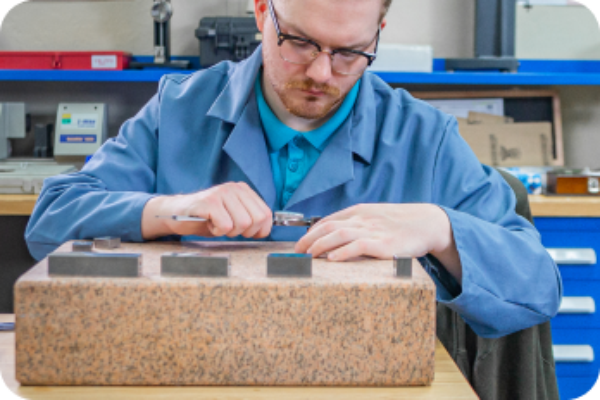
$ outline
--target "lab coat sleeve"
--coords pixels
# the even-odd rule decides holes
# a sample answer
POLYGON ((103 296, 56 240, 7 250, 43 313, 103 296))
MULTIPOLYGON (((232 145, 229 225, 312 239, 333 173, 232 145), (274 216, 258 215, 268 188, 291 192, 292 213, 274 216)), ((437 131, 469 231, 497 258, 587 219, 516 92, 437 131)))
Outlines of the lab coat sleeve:
POLYGON ((95 154, 80 172, 46 179, 26 230, 25 237, 29 250, 33 257, 39 260, 68 240, 83 239, 91 239, 104 236, 116 236, 125 241, 139 242, 143 240, 141 230, 141 216, 146 203, 154 196, 156 185, 156 171, 160 94, 153 97, 149 102, 135 117, 124 123, 118 136, 107 141, 95 154))
MULTIPOLYGON (((449 217, 456 245, 462 266, 462 286, 459 295, 454 295, 438 282, 438 300, 457 312, 479 336, 490 338, 500 337, 549 320, 556 314, 562 297, 562 285, 558 268, 541 243, 539 233, 528 221, 514 212, 516 199, 513 191, 497 171, 480 163, 468 145, 459 135, 456 119, 449 117, 436 155, 433 184, 434 202, 442 207, 449 217)), ((427 269, 435 268, 434 263, 425 261, 427 269)))

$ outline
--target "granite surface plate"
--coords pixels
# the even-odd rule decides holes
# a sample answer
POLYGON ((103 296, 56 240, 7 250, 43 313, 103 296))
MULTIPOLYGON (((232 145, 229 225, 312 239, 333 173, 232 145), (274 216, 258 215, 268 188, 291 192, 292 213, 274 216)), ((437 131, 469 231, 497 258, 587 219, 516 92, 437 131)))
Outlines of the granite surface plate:
MULTIPOLYGON (((259 242, 205 242, 159 243, 125 244, 119 249, 103 251, 142 253, 142 276, 138 278, 102 278, 48 277, 47 259, 41 261, 18 280, 15 287, 16 341, 16 378, 22 385, 227 385, 372 386, 430 385, 434 377, 435 327, 435 286, 418 262, 413 261, 413 275, 411 279, 396 278, 392 260, 359 259, 349 262, 329 262, 324 259, 313 259, 313 276, 309 278, 268 278, 266 274, 268 253, 293 253, 293 243, 259 242), (204 252, 231 254, 230 278, 173 278, 160 276, 160 256, 166 252, 204 252)), ((69 251, 72 243, 66 243, 58 251, 69 251)))

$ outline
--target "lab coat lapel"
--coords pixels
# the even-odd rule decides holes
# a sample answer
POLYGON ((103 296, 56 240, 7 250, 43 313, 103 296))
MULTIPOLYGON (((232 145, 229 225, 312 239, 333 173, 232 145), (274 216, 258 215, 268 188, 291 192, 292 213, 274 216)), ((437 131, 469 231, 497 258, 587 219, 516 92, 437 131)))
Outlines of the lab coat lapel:
POLYGON ((249 98, 253 93, 254 83, 258 73, 262 65, 262 45, 259 45, 252 55, 248 58, 238 63, 234 68, 225 87, 214 102, 207 113, 207 116, 215 117, 234 124, 239 120, 249 98))
POLYGON ((233 129, 224 145, 223 149, 246 176, 251 184, 269 207, 274 208, 276 200, 276 193, 265 139, 253 89, 255 79, 262 65, 262 46, 258 46, 254 53, 247 59, 237 64, 232 72, 226 85, 208 111, 207 116, 214 117, 234 125, 233 129))
POLYGON ((255 96, 251 95, 246 106, 223 147, 223 149, 238 166, 248 178, 251 183, 269 207, 274 208, 276 200, 276 194, 267 146, 258 111, 255 96))
POLYGON ((320 156, 315 164, 300 185, 284 208, 287 209, 300 202, 348 182, 354 178, 353 153, 351 147, 351 118, 349 118, 335 134, 320 156))

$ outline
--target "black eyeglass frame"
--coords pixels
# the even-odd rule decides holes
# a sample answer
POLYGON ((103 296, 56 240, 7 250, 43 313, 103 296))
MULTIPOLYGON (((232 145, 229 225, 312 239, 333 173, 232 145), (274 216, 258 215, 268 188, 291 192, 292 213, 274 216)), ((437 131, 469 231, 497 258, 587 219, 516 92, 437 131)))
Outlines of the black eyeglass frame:
MULTIPOLYGON (((277 43, 280 48, 285 40, 296 40, 311 44, 318 49, 319 53, 323 52, 322 47, 316 42, 307 38, 297 36, 283 33, 281 31, 272 0, 268 0, 269 11, 274 24, 278 39, 277 43)), ((334 55, 339 53, 348 52, 362 56, 364 56, 368 61, 367 68, 372 65, 377 56, 377 52, 380 35, 380 29, 379 27, 375 38, 376 42, 375 49, 373 53, 346 48, 341 48, 333 49, 328 53, 332 59, 334 55)), ((359 74, 352 74, 337 72, 341 74, 348 75, 361 75, 359 74)), ((305 65, 311 62, 303 64, 298 63, 296 64, 305 65)), ((292 62, 287 60, 285 61, 292 62)))

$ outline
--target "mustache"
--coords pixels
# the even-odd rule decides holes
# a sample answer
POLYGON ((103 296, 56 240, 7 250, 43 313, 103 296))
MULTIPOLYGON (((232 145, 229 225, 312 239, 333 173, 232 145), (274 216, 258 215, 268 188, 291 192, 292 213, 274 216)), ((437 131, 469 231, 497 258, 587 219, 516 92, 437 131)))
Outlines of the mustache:
POLYGON ((308 90, 319 91, 329 95, 335 96, 339 96, 340 92, 338 88, 325 84, 319 84, 310 79, 302 81, 291 81, 285 84, 285 89, 293 89, 308 90))

